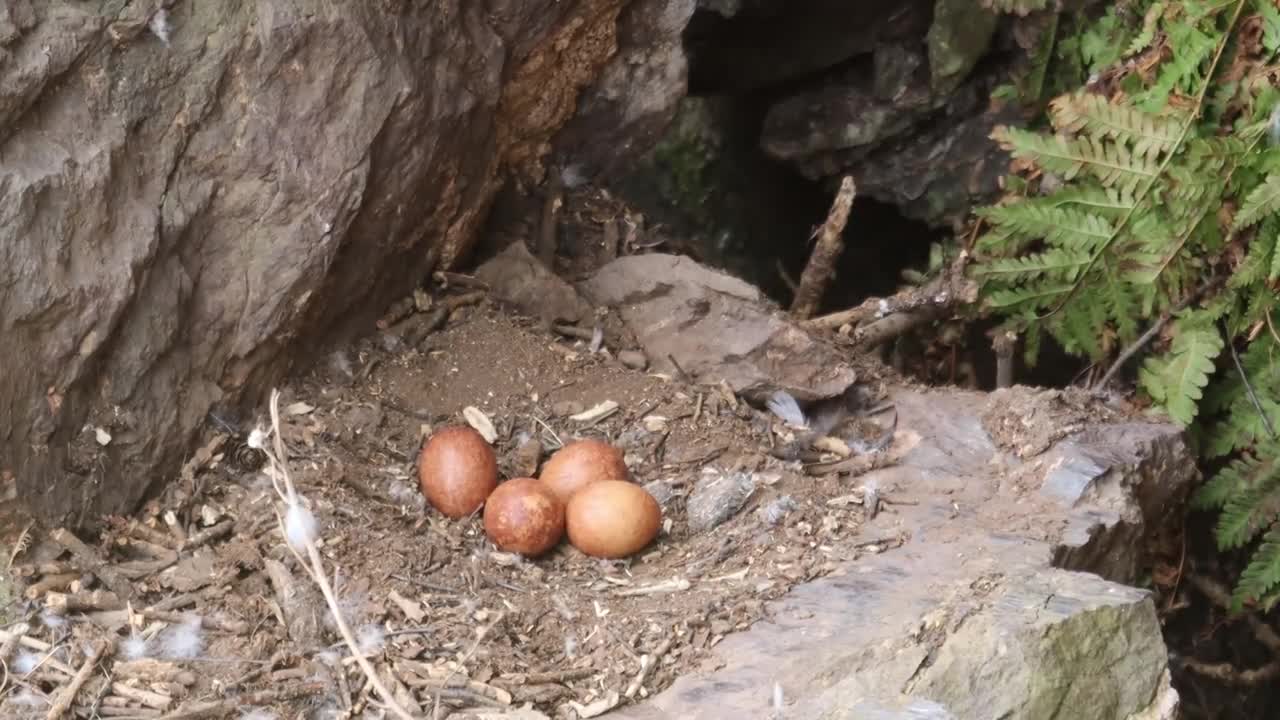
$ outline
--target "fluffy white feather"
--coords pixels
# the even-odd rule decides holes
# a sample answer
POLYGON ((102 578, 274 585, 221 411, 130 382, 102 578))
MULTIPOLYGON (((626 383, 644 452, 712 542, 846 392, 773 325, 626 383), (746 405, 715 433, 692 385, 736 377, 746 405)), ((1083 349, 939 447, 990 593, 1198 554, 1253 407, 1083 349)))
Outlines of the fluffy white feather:
POLYGON ((121 650, 126 659, 131 660, 141 659, 147 657, 148 648, 148 644, 146 640, 141 634, 134 632, 121 644, 121 650))
POLYGON ((767 402, 768 409, 790 426, 798 428, 808 427, 808 420, 795 398, 789 393, 780 390, 774 393, 767 402))
POLYGON ((164 656, 173 659, 188 659, 197 657, 202 653, 204 642, 201 621, 200 617, 192 617, 180 624, 169 627, 161 636, 164 656))
POLYGON ((360 628, 357 635, 357 644, 361 653, 368 655, 374 654, 380 652, 385 642, 385 632, 381 626, 374 624, 369 624, 360 628))
POLYGON ((160 8, 152 17, 148 27, 156 37, 160 39, 164 45, 168 46, 170 42, 171 27, 166 8, 160 8))
POLYGON ((285 518, 286 533, 289 544, 297 551, 304 552, 309 544, 314 543, 318 534, 317 522, 311 512, 304 507, 298 502, 293 502, 288 507, 285 518))
POLYGON ((24 675, 33 671, 38 665, 40 661, 40 657, 33 653, 26 651, 20 651, 15 657, 11 666, 13 672, 20 675, 24 675))

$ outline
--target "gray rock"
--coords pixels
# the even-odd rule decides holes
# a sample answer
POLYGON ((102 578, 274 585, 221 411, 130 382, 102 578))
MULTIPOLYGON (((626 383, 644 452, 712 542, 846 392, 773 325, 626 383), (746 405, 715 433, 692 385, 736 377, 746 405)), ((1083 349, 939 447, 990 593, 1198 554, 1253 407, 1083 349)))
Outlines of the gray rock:
POLYGON ((77 525, 103 513, 127 512, 171 475, 192 448, 209 407, 253 409, 296 359, 308 362, 370 327, 378 315, 436 267, 450 268, 468 254, 502 178, 498 168, 537 178, 553 137, 578 111, 586 128, 623 120, 582 159, 613 158, 632 133, 665 123, 684 87, 678 37, 693 2, 512 0, 483 4, 453 0, 407 5, 294 2, 167 3, 167 24, 154 23, 154 2, 87 3, 70 0, 0 2, 0 338, 0 533, 33 513, 53 524, 77 525), (105 428, 115 439, 104 449, 78 431, 87 424, 105 428))
MULTIPOLYGON (((769 716, 776 682, 786 700, 783 718, 822 718, 1076 720, 1172 720, 1179 700, 1169 684, 1167 655, 1151 594, 1100 577, 1113 563, 1067 569, 1055 566, 1053 549, 1063 544, 1073 518, 1082 513, 1116 513, 1143 528, 1188 489, 1191 475, 1177 468, 1193 465, 1177 428, 1154 423, 1123 423, 1097 427, 1061 440, 1044 455, 1023 465, 996 447, 981 425, 982 394, 893 390, 890 397, 901 414, 901 432, 917 439, 895 467, 873 471, 868 478, 894 497, 912 501, 863 525, 862 534, 869 539, 902 532, 909 536, 903 548, 846 560, 833 574, 795 588, 768 607, 768 620, 726 637, 713 651, 720 670, 679 678, 671 687, 646 701, 613 713, 623 720, 724 719, 769 716), (1094 465, 1081 464, 1088 483, 1057 477, 1056 457, 1083 454, 1087 447, 1094 465), (1003 473, 1029 471, 1040 460, 1038 482, 1016 487, 1003 473)), ((1136 543, 1109 546, 1124 568, 1140 550, 1136 543)))
POLYGON ((855 373, 838 350, 799 329, 754 287, 731 276, 707 268, 687 258, 657 253, 622 257, 601 268, 595 275, 577 287, 592 303, 614 307, 639 341, 655 370, 676 375, 682 371, 697 381, 712 385, 725 381, 739 395, 761 402, 777 390, 785 390, 803 402, 840 395, 855 381, 855 373))
POLYGON ((737 472, 725 474, 713 471, 703 475, 689 495, 686 505, 686 513, 689 530, 695 533, 704 532, 716 527, 735 515, 755 491, 757 484, 754 477, 749 473, 737 472))
POLYGON ((677 496, 678 492, 674 484, 666 480, 653 480, 642 487, 657 501, 659 505, 665 508, 669 502, 677 496))

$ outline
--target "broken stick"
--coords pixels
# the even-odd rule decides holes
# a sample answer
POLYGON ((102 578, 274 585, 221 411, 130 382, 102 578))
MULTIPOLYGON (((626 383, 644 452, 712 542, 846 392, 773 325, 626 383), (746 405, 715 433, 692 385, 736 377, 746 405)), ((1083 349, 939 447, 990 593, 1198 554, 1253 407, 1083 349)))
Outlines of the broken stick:
POLYGON ((836 263, 843 250, 842 236, 857 192, 852 176, 846 176, 842 180, 828 216, 820 230, 817 242, 800 280, 791 309, 792 316, 801 320, 810 318, 817 310, 827 287, 834 273, 836 263))
POLYGON ((77 671, 71 680, 62 690, 46 714, 46 720, 58 720, 71 707, 78 692, 91 674, 102 657, 114 648, 113 641, 109 638, 96 644, 91 653, 77 671))

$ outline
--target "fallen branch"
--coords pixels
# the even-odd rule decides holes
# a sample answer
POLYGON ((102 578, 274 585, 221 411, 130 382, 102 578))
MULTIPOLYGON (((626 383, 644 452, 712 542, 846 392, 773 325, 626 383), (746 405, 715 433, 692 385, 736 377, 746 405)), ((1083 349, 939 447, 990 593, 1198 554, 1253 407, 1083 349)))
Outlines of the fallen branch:
POLYGON ((868 348, 883 344, 925 323, 941 317, 957 306, 974 302, 977 297, 978 285, 964 276, 969 257, 963 251, 949 267, 924 285, 908 287, 888 298, 870 298, 854 308, 809 320, 800 324, 807 330, 829 330, 840 329, 843 334, 847 325, 858 348, 868 348))
POLYGON ((826 220, 818 232, 818 239, 807 265, 802 274, 791 308, 791 315, 798 319, 806 319, 812 316, 819 306, 826 289, 834 273, 836 264, 843 250, 842 238, 856 193, 856 187, 852 176, 845 176, 842 180, 826 220))
POLYGON ((76 537, 66 528, 58 528, 51 533, 51 539, 74 555, 80 566, 100 579, 119 598, 126 601, 133 596, 133 586, 103 560, 99 554, 76 537))
POLYGON ((102 657, 114 650, 114 644, 109 637, 95 644, 91 653, 80 667, 67 685, 63 687, 58 696, 46 714, 46 720, 58 720, 72 705, 78 692, 91 674, 102 657))

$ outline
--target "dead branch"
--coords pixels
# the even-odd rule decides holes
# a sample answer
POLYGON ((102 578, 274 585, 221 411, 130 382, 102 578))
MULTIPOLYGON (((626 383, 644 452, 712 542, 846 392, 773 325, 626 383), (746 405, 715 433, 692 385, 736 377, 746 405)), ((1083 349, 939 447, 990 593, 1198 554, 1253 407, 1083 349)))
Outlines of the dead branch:
POLYGON ((71 532, 64 528, 58 528, 51 533, 51 539, 73 554, 84 569, 97 577, 119 598, 126 601, 133 597, 133 588, 130 583, 103 560, 99 554, 76 537, 71 532))
POLYGON ((59 615, 64 615, 70 612, 116 610, 123 608, 125 604, 116 593, 105 590, 95 590, 74 593, 50 592, 45 595, 45 606, 52 612, 59 615))
POLYGON ((41 598, 47 593, 53 591, 67 591, 73 583, 82 576, 78 573, 67 573, 69 574, 46 575, 39 581, 28 586, 24 593, 28 600, 37 600, 41 598))
POLYGON ((454 272, 442 271, 437 271, 433 273, 433 278, 446 289, 452 285, 474 289, 487 290, 490 288, 487 283, 472 276, 454 272))
POLYGON ((1008 388, 1013 385, 1014 367, 1014 351, 1016 344, 1016 334, 1009 332, 1001 332, 997 331, 992 340, 992 345, 996 360, 996 388, 1008 388))
POLYGON ((641 656, 640 661, 641 668, 635 677, 625 690, 624 697, 633 698, 652 674, 653 670, 671 648, 673 638, 667 637, 652 653, 641 656))
POLYGON ((207 702, 200 702, 159 717, 158 720, 205 720, 211 718, 229 717, 245 706, 258 706, 271 705, 303 697, 315 696, 326 690, 324 683, 314 682, 289 687, 248 693, 232 699, 207 702))
POLYGON ((818 476, 836 473, 857 476, 878 469, 893 465, 897 462, 886 453, 878 453, 867 455, 858 455, 834 462, 809 464, 804 467, 804 472, 809 475, 818 476))
POLYGON ((842 238, 856 193, 856 187, 852 176, 844 176, 826 220, 820 230, 818 239, 807 265, 802 274, 791 308, 792 317, 803 320, 811 317, 819 306, 826 289, 834 273, 836 264, 843 250, 842 238))
POLYGON ((83 572, 81 568, 75 561, 56 561, 46 563, 15 565, 12 570, 12 576, 16 578, 23 578, 39 576, 58 575, 83 572))
POLYGON ((71 706, 77 694, 103 656, 113 651, 115 645, 111 639, 107 638, 95 644, 91 653, 80 667, 67 685, 63 687, 58 696, 46 714, 46 720, 58 720, 71 706))
POLYGON ((1229 663, 1207 663, 1191 658, 1184 658, 1183 663, 1186 668, 1206 677, 1211 678, 1222 683, 1234 686, 1257 686, 1271 681, 1280 676, 1280 660, 1275 660, 1259 668, 1246 670, 1239 670, 1229 663))
POLYGON ((189 550, 197 548, 216 540, 221 539, 230 535, 234 527, 234 520, 227 519, 195 533, 189 536, 182 546, 182 550, 189 550))
MULTIPOLYGON (((1215 605, 1221 609, 1230 611, 1232 605, 1230 593, 1224 586, 1208 577, 1196 574, 1191 574, 1187 576, 1190 583, 1215 605)), ((1274 653, 1280 656, 1280 632, 1260 618, 1253 611, 1245 614, 1246 621, 1250 623, 1257 639, 1274 653)))
POLYGON ((811 330, 827 330, 849 326, 853 328, 853 338, 858 348, 870 348, 887 342, 926 322, 939 318, 957 306, 975 301, 977 295, 978 285, 964 276, 969 257, 963 251, 949 267, 924 285, 909 287, 888 298, 870 298, 855 308, 803 322, 802 327, 811 330))
POLYGON ((558 214, 563 205, 563 185, 559 172, 552 172, 547 182, 547 187, 541 222, 537 248, 537 257, 548 270, 554 271, 554 261, 557 249, 558 214))

